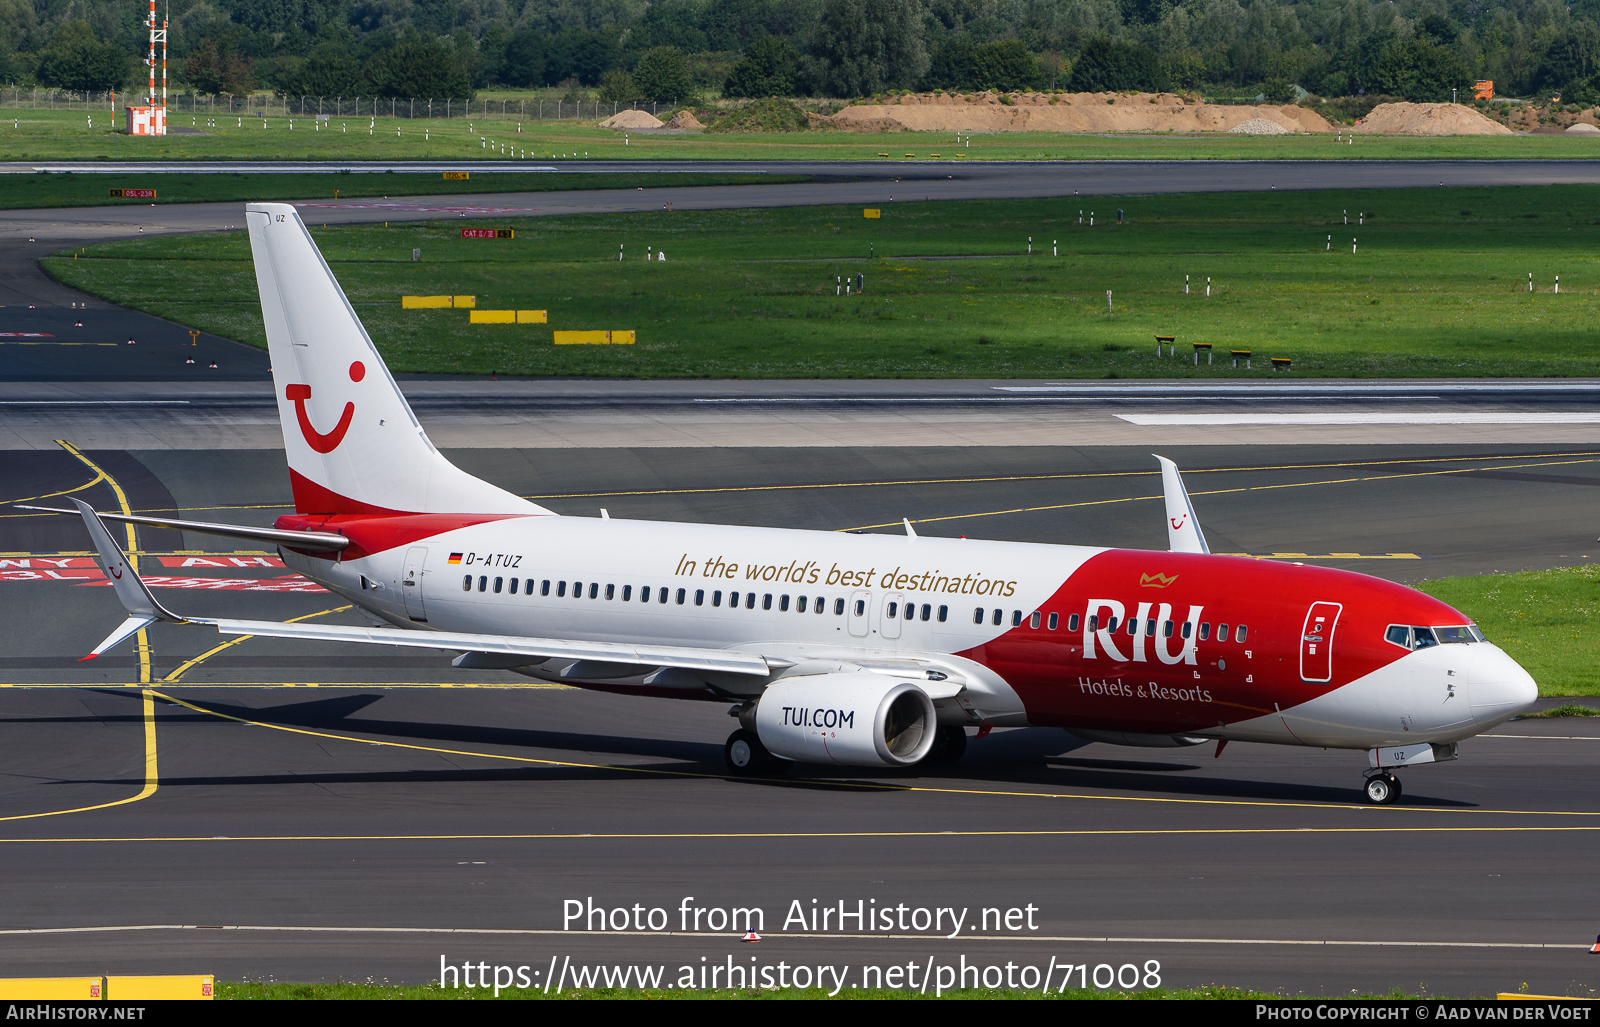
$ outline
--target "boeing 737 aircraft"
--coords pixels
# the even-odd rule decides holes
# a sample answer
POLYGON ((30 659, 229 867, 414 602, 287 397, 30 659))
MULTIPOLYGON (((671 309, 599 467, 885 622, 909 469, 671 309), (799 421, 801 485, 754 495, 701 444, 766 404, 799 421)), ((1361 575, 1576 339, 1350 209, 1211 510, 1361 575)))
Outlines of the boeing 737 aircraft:
POLYGON ((739 723, 724 748, 732 774, 778 774, 793 762, 896 768, 959 759, 970 727, 1053 725, 1088 740, 1136 746, 1179 746, 1239 740, 1367 751, 1366 801, 1392 804, 1402 793, 1394 768, 1456 759, 1458 742, 1524 711, 1538 694, 1532 678, 1458 611, 1415 590, 1357 573, 1210 555, 1176 467, 1162 457, 1170 552, 918 537, 907 522, 903 536, 560 516, 459 470, 433 447, 292 205, 248 204, 248 224, 296 509, 269 529, 98 513, 75 499, 128 618, 89 654, 99 655, 155 621, 210 625, 225 633, 419 647, 455 652, 457 668, 510 670, 539 679, 628 694, 726 703, 739 723), (378 628, 202 618, 171 613, 150 594, 106 529, 110 519, 276 543, 285 563, 390 626, 378 628))

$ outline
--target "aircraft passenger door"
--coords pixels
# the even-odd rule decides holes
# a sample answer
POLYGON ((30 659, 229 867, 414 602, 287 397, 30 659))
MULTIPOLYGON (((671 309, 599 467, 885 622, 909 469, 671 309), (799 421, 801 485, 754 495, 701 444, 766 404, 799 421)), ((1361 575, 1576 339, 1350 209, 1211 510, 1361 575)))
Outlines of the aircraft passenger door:
POLYGON ((412 621, 427 622, 423 592, 424 566, 427 553, 427 546, 413 546, 407 552, 401 575, 401 592, 407 614, 412 621))
POLYGON ((872 594, 868 591, 858 591, 851 597, 846 613, 849 632, 852 636, 865 637, 869 634, 871 617, 873 612, 871 604, 872 594))
POLYGON ((897 593, 889 593, 884 596, 883 609, 880 618, 880 636, 886 639, 899 639, 901 632, 901 619, 904 615, 905 595, 897 593))
POLYGON ((1328 602, 1316 602, 1309 608, 1304 625, 1300 645, 1301 678, 1306 682, 1329 682, 1332 676, 1332 646, 1336 624, 1342 608, 1342 604, 1328 602))

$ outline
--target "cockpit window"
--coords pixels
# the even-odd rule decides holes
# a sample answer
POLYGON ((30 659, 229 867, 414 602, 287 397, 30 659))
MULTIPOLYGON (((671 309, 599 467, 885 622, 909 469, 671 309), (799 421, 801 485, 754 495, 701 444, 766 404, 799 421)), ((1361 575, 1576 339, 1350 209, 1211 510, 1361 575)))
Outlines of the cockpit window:
POLYGON ((1422 649, 1441 644, 1481 642, 1486 640, 1482 632, 1474 625, 1431 627, 1421 626, 1389 625, 1385 633, 1385 639, 1392 644, 1411 650, 1422 649))

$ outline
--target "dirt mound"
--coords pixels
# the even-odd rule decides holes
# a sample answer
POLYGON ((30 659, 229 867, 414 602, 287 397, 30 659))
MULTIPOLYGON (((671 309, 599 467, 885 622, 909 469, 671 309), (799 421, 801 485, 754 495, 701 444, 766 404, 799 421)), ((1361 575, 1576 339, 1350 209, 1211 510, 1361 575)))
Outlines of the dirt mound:
POLYGON ((1289 130, 1278 123, 1259 118, 1252 118, 1228 130, 1230 134, 1263 135, 1280 135, 1289 134, 1289 130))
POLYGON ((665 127, 673 129, 702 129, 706 127, 689 111, 680 111, 667 121, 665 127))
POLYGON ((1590 124, 1580 122, 1572 125, 1565 130, 1565 134, 1582 135, 1600 135, 1600 129, 1590 124))
POLYGON ((900 96, 891 101, 850 106, 829 117, 811 115, 814 127, 863 132, 902 130, 953 132, 994 132, 1027 131, 1109 133, 1144 132, 1228 132, 1249 121, 1266 121, 1290 133, 1331 133, 1335 129, 1317 113, 1295 106, 1252 106, 1208 105, 1171 94, 1061 93, 998 94, 989 92, 964 95, 943 93, 900 96))
POLYGON ((615 129, 644 128, 663 128, 663 123, 648 113, 638 110, 624 110, 600 123, 598 127, 615 129))
POLYGON ((1512 131, 1475 110, 1460 104, 1440 103, 1427 104, 1398 102, 1378 105, 1365 118, 1358 121, 1351 131, 1360 134, 1436 136, 1447 135, 1510 135, 1512 131))

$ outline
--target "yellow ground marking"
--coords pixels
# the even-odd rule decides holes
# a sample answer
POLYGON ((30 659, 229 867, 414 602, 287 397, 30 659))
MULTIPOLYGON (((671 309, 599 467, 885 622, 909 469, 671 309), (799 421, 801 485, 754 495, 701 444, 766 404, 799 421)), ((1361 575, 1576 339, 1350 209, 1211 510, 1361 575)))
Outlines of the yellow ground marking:
MULTIPOLYGON (((207 651, 186 661, 160 681, 164 684, 176 683, 184 673, 213 656, 231 647, 255 637, 256 636, 246 634, 222 643, 207 651)), ((353 609, 352 603, 340 607, 323 610, 289 619, 286 623, 296 623, 334 613, 344 612, 353 609)))
MULTIPOLYGON (((1455 475, 1483 470, 1506 470, 1597 462, 1592 459, 1570 459, 1535 463, 1501 464, 1490 467, 1476 467, 1345 478, 1306 482, 1294 482, 1203 491, 1190 491, 1189 496, 1208 496, 1294 488, 1395 480, 1418 477, 1455 475)), ((1075 508, 1164 499, 1163 494, 1138 496, 977 512, 928 518, 912 519, 912 524, 920 524, 1075 508)), ((837 530, 854 531, 901 527, 900 521, 837 530)))
MULTIPOLYGON (((527 499, 600 498, 610 497, 799 490, 863 488, 917 485, 936 485, 1159 476, 1160 470, 1149 471, 1093 472, 938 479, 915 479, 866 482, 720 487, 532 495, 522 497, 527 499)), ((1549 453, 1478 457, 1467 456, 1303 464, 1205 468, 1182 471, 1186 475, 1263 471, 1422 464, 1455 462, 1540 459, 1552 457, 1598 457, 1600 450, 1574 453, 1549 453)), ((1577 460, 1570 462, 1594 462, 1577 460)))
MULTIPOLYGON (((132 510, 125 492, 117 481, 67 440, 57 439, 56 443, 97 474, 99 480, 104 481, 112 490, 124 515, 132 515, 132 510)), ((152 682, 152 661, 153 651, 149 642, 147 629, 141 628, 136 634, 136 648, 139 658, 140 682, 146 684, 152 682)), ((124 526, 127 542, 126 549, 129 555, 138 551, 137 527, 128 522, 124 526)), ((137 575, 139 571, 138 556, 128 555, 131 570, 137 575)))
MULTIPOLYGON (((21 503, 29 503, 44 499, 72 494, 86 490, 90 488, 104 480, 104 474, 101 472, 83 484, 72 488, 34 496, 0 501, 0 505, 7 505, 21 503)), ((26 513, 27 514, 9 514, 4 516, 14 518, 19 517, 50 516, 54 515, 26 513)))
MULTIPOLYGON (((1600 811, 1588 812, 1509 810, 1469 810, 1395 806, 1375 807, 1356 804, 1150 797, 1073 793, 1056 793, 824 780, 802 783, 826 788, 1008 798, 1076 799, 1155 804, 1303 809, 1328 809, 1389 812, 1502 814, 1507 815, 1600 817, 1600 811)), ((723 780, 729 775, 710 773, 577 762, 428 746, 333 733, 263 722, 207 709, 176 697, 155 692, 155 696, 205 715, 294 734, 453 756, 473 757, 533 765, 582 769, 595 769, 659 776, 723 780)), ((834 837, 830 832, 773 834, 769 837, 834 837)), ((1232 833, 1278 832, 1307 829, 1276 828, 1272 829, 1238 829, 1232 833)), ((1072 834, 1076 833, 1139 834, 1141 830, 1113 831, 1096 832, 1036 832, 1072 834)), ((1196 829, 1191 833, 1230 833, 1230 829, 1196 829)), ((861 836, 898 836, 898 832, 864 832, 861 836)), ((692 837, 760 837, 769 835, 696 835, 692 837)), ((906 836, 937 835, 949 832, 906 832, 906 836)), ((652 837, 656 835, 617 835, 617 837, 652 837)), ((1026 834, 1034 832, 994 832, 1001 834, 1026 834)), ((659 837, 680 837, 668 833, 659 837)))
MULTIPOLYGON (((169 687, 192 689, 260 689, 315 688, 373 690, 381 691, 411 689, 471 689, 581 690, 577 686, 540 682, 477 683, 443 682, 211 682, 196 683, 163 681, 159 684, 169 687)), ((137 682, 121 683, 97 681, 85 682, 0 683, 0 688, 19 689, 68 689, 138 687, 137 682)))
MULTIPOLYGON (((530 495, 523 497, 530 500, 547 499, 698 494, 891 487, 912 485, 973 484, 1019 481, 1087 479, 1125 477, 1154 477, 1160 471, 1125 471, 934 479, 921 479, 782 485, 770 485, 530 495)), ((1600 451, 1581 451, 1573 453, 1538 453, 1475 457, 1469 456, 1253 466, 1216 467, 1184 470, 1185 475, 1327 468, 1541 459, 1553 457, 1600 457, 1600 451)), ((292 509, 292 503, 266 503, 262 504, 226 504, 176 508, 178 512, 292 509)), ((47 514, 12 513, 0 515, 0 519, 51 516, 47 514)), ((1471 467, 1460 471, 1491 469, 1496 468, 1471 467)), ((1571 460, 1575 463, 1594 462, 1586 460, 1571 460)), ((32 500, 20 499, 7 502, 28 502, 32 500)))
POLYGON ((157 791, 159 780, 157 739, 155 725, 155 711, 152 691, 146 688, 142 690, 142 709, 144 729, 144 757, 145 780, 142 790, 136 795, 110 802, 70 809, 0 817, 0 822, 23 820, 85 812, 130 804, 148 798, 157 791))
POLYGON ((145 842, 298 842, 353 841, 648 840, 756 840, 890 838, 1168 836, 1207 836, 1311 834, 1478 833, 1513 832, 1597 832, 1600 826, 1398 827, 1131 829, 997 830, 966 830, 742 833, 732 832, 452 834, 182 836, 74 837, 0 838, 0 844, 32 843, 145 842))

